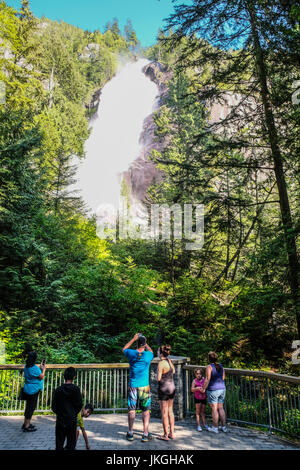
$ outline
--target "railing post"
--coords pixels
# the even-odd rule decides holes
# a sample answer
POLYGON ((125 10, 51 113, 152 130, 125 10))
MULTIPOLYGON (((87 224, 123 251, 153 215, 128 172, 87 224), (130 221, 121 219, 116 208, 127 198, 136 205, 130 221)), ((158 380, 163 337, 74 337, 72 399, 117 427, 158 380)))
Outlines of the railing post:
POLYGON ((271 407, 270 399, 269 388, 269 380, 270 379, 266 378, 267 397, 268 411, 268 422, 269 420, 268 427, 268 433, 271 434, 272 432, 272 424, 271 407))
POLYGON ((188 410, 189 412, 190 406, 189 400, 190 396, 189 385, 189 372, 190 371, 182 369, 183 378, 184 396, 184 417, 186 417, 188 410))

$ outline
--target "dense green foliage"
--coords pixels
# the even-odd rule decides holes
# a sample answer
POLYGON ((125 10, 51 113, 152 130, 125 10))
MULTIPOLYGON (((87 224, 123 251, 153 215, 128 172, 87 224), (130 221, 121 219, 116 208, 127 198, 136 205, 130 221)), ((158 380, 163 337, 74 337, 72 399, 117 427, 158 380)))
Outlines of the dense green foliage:
MULTIPOLYGON (((189 5, 177 5, 164 34, 160 32, 161 42, 149 50, 149 57, 161 61, 171 70, 175 70, 166 107, 162 108, 156 118, 158 136, 172 138, 163 152, 154 152, 153 158, 167 174, 164 183, 153 188, 152 193, 156 201, 196 202, 205 204, 205 241, 202 252, 192 254, 188 261, 189 267, 185 274, 205 281, 208 291, 218 303, 217 314, 212 320, 218 324, 216 335, 219 350, 224 352, 232 359, 240 354, 245 362, 272 362, 277 365, 285 362, 284 357, 300 330, 299 258, 299 155, 299 107, 292 102, 293 84, 299 65, 299 9, 294 5, 280 3, 240 1, 236 2, 214 0, 208 4, 198 0, 189 5), (227 106, 227 101, 231 102, 230 113, 211 122, 209 110, 219 101, 221 108, 227 106), (207 120, 199 120, 200 102, 207 120)), ((172 262, 171 275, 182 275, 182 249, 174 241, 170 247, 172 262)), ((199 324, 199 336, 205 340, 207 330, 203 331, 199 324)), ((286 369, 297 374, 297 367, 286 364, 286 369)), ((182 307, 178 306, 173 318, 177 318, 182 307)))
MULTIPOLYGON (((73 155, 84 159, 84 144, 88 136, 87 108, 95 91, 101 88, 115 74, 119 54, 129 58, 140 53, 140 44, 129 20, 122 35, 116 19, 106 25, 105 33, 85 31, 67 24, 35 19, 28 8, 28 2, 24 1, 19 14, 0 1, 0 22, 1 26, 0 79, 6 84, 6 103, 0 106, 0 339, 6 343, 8 361, 21 363, 27 350, 34 348, 50 362, 122 362, 121 349, 134 333, 141 330, 155 349, 164 340, 172 345, 174 354, 188 356, 196 363, 205 363, 207 352, 212 349, 219 353, 223 363, 228 366, 274 368, 293 374, 298 372, 290 360, 292 340, 297 339, 296 306, 290 281, 286 233, 287 221, 283 219, 279 206, 280 193, 273 169, 272 148, 262 107, 253 35, 242 45, 226 44, 224 33, 216 24, 223 19, 211 13, 220 42, 211 41, 197 22, 204 10, 191 10, 193 21, 186 25, 180 11, 171 19, 168 32, 159 31, 159 41, 145 52, 147 56, 166 65, 171 75, 168 97, 155 116, 157 139, 167 143, 163 152, 153 151, 152 158, 165 173, 164 181, 149 188, 149 202, 205 204, 205 241, 202 250, 190 251, 185 249, 186 239, 155 242, 140 240, 120 240, 115 244, 97 237, 95 220, 87 217, 81 199, 68 190, 74 176, 73 155), (209 103, 226 92, 250 95, 255 104, 255 112, 240 117, 240 126, 231 134, 235 113, 222 130, 210 125, 209 103), (198 31, 188 29, 195 24, 198 31)), ((286 77, 296 77, 296 67, 299 62, 295 45, 299 39, 299 11, 295 8, 277 13, 270 7, 265 13, 268 20, 259 23, 261 37, 270 39, 262 43, 273 109, 275 113, 285 180, 289 200, 292 223, 287 229, 296 244, 299 233, 299 208, 297 204, 299 169, 299 107, 291 105, 292 84, 286 77)), ((224 2, 233 8, 233 1, 224 2)))
POLYGON ((128 24, 124 38, 117 28, 116 20, 104 33, 84 31, 64 23, 52 22, 44 18, 39 22, 34 19, 25 0, 20 14, 0 2, 0 18, 2 34, 1 78, 6 85, 6 102, 0 109, 1 191, 0 195, 1 255, 1 276, 0 283, 1 305, 1 328, 0 339, 5 341, 8 361, 21 361, 27 349, 36 348, 47 357, 48 361, 61 362, 85 362, 119 357, 118 344, 127 339, 129 322, 131 330, 142 329, 156 317, 157 308, 146 305, 146 301, 154 298, 155 294, 148 290, 157 278, 156 273, 142 267, 134 268, 129 257, 118 263, 111 255, 108 243, 97 238, 95 221, 86 219, 82 201, 68 190, 74 171, 72 164, 73 155, 84 158, 84 144, 89 134, 85 108, 95 90, 101 88, 116 72, 119 54, 130 56, 136 50, 138 43, 132 25, 128 24))

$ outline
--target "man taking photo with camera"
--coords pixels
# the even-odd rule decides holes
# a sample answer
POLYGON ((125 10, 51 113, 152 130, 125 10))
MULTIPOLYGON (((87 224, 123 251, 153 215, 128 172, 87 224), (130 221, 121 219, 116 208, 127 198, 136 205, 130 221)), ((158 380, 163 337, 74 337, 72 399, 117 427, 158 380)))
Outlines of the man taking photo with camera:
POLYGON ((149 379, 149 374, 150 364, 154 356, 152 349, 147 344, 146 338, 142 334, 138 333, 123 347, 123 353, 128 359, 130 368, 128 394, 128 431, 126 437, 128 441, 133 441, 133 426, 135 418, 136 409, 140 408, 142 412, 143 426, 144 430, 143 431, 142 442, 147 442, 151 440, 152 436, 148 431, 150 418, 151 398, 149 379), (129 349, 136 340, 137 342, 137 349, 129 349))

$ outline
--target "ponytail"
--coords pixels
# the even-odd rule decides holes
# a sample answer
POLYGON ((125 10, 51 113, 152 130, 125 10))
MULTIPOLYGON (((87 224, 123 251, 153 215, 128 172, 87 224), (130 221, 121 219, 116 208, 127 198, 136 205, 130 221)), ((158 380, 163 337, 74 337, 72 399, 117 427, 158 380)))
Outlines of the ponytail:
POLYGON ((170 354, 171 350, 170 346, 166 345, 168 346, 163 345, 161 347, 160 345, 159 351, 160 355, 162 354, 163 356, 167 358, 170 354))

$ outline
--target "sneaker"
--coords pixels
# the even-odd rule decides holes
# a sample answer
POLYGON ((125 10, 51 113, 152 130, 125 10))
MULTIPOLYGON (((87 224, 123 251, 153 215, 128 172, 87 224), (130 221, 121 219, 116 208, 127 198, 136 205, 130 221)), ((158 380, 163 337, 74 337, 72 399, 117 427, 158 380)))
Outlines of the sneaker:
POLYGON ((222 432, 227 433, 228 431, 227 427, 226 426, 222 426, 221 428, 222 432))
POLYGON ((210 432, 219 433, 219 432, 218 428, 213 427, 209 427, 206 429, 210 432))
POLYGON ((148 442, 153 439, 151 432, 150 434, 149 432, 147 436, 144 435, 146 434, 143 434, 141 441, 142 442, 148 442))
POLYGON ((127 432, 126 437, 127 440, 129 441, 133 441, 134 440, 133 433, 131 433, 127 432))
POLYGON ((208 430, 208 425, 206 424, 202 427, 206 430, 208 430))
POLYGON ((201 426, 197 426, 197 431, 201 432, 202 431, 202 427, 201 426))

